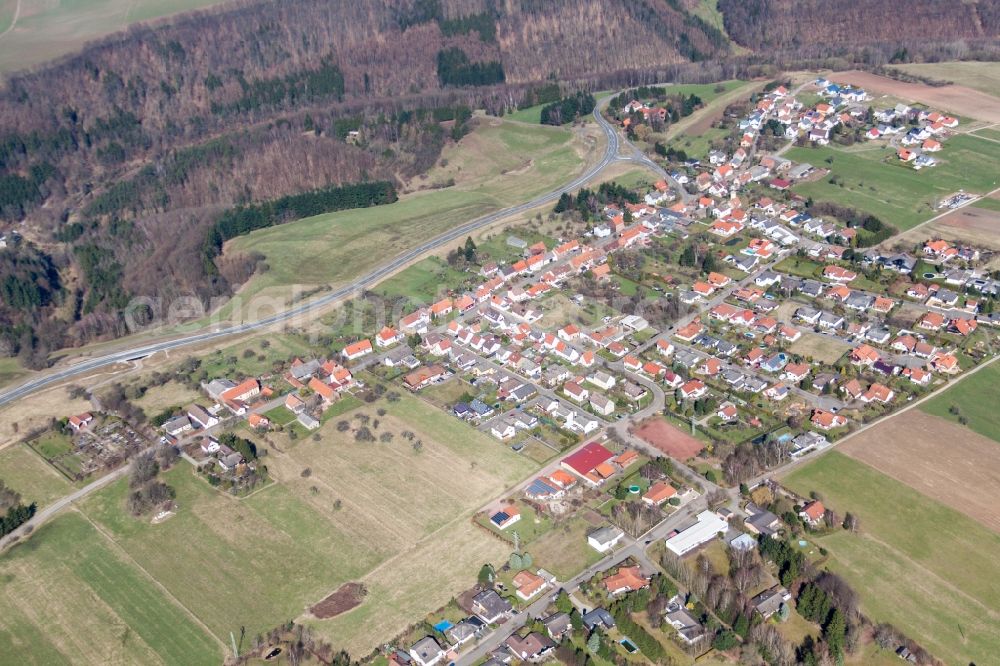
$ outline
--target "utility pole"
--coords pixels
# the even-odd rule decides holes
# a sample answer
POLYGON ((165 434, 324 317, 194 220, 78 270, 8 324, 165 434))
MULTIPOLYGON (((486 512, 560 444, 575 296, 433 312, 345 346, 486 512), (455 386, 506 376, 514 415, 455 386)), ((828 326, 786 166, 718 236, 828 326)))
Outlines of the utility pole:
POLYGON ((512 536, 514 540, 514 548, 515 552, 520 553, 520 546, 519 548, 520 540, 519 534, 516 530, 512 531, 512 536))
POLYGON ((230 634, 232 651, 233 651, 234 657, 238 659, 239 654, 236 643, 235 637, 233 632, 231 630, 230 634))

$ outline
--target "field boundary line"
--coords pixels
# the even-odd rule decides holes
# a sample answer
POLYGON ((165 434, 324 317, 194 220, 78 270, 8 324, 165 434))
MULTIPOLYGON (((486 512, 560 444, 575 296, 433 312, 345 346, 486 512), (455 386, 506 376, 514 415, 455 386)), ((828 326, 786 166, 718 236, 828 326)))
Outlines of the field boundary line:
POLYGON ((93 520, 83 511, 77 508, 77 512, 103 536, 128 562, 132 564, 148 578, 162 593, 187 614, 213 639, 223 648, 223 653, 227 654, 228 648, 223 640, 219 637, 189 608, 175 596, 155 577, 146 569, 119 543, 101 526, 93 520))
POLYGON ((981 608, 989 618, 1000 619, 1000 614, 983 602, 967 593, 908 555, 897 548, 868 532, 862 532, 861 537, 880 545, 904 561, 909 563, 929 577, 937 581, 956 594, 962 597, 972 604, 981 608))

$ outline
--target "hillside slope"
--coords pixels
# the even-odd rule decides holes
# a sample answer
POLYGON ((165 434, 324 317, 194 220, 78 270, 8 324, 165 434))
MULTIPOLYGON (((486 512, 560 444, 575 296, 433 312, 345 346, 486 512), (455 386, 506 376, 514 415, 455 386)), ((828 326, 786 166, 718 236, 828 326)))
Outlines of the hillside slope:
POLYGON ((836 46, 876 44, 938 43, 963 39, 996 39, 1000 33, 1000 4, 992 0, 973 0, 965 2, 944 2, 940 0, 908 0, 901 2, 886 0, 719 0, 719 9, 723 13, 726 30, 733 40, 745 47, 758 51, 780 50, 786 52, 801 50, 809 54, 836 46))
POLYGON ((433 166, 445 142, 461 136, 470 107, 501 112, 554 81, 573 81, 572 86, 724 55, 730 46, 727 38, 674 0, 403 0, 263 0, 191 13, 154 25, 134 26, 41 69, 12 76, 0 92, 0 217, 24 235, 29 248, 0 257, 0 276, 21 280, 20 264, 38 254, 58 269, 60 289, 37 299, 35 286, 23 285, 34 312, 0 303, 0 353, 26 354, 38 366, 49 349, 126 332, 119 310, 135 295, 168 299, 189 293, 202 299, 227 294, 256 268, 253 256, 216 267, 201 252, 209 225, 227 208, 333 186, 375 180, 400 182, 433 166))

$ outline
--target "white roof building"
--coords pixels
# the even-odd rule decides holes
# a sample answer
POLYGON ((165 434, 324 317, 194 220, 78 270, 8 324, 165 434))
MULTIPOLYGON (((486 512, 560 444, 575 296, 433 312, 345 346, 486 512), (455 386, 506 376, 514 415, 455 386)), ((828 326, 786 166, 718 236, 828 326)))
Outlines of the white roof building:
POLYGON ((698 514, 696 523, 684 529, 666 540, 666 547, 678 556, 682 556, 702 545, 716 538, 720 532, 726 532, 729 527, 728 523, 712 512, 707 510, 698 514))

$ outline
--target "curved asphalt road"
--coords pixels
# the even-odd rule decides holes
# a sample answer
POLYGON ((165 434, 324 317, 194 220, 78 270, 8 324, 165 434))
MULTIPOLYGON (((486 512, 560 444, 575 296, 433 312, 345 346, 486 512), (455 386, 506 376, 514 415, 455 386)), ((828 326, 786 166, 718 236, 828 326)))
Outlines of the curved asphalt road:
POLYGON ((558 199, 562 193, 580 188, 615 160, 619 149, 619 139, 616 129, 603 118, 600 112, 603 103, 594 108, 593 117, 607 138, 607 147, 600 161, 578 177, 559 189, 540 196, 528 202, 498 211, 455 228, 400 255, 352 283, 314 300, 261 320, 137 347, 87 360, 31 380, 0 393, 0 406, 21 398, 49 385, 119 362, 125 362, 148 356, 161 351, 166 351, 268 327, 331 304, 376 284, 387 276, 428 251, 436 249, 461 237, 510 216, 518 214, 558 199))

